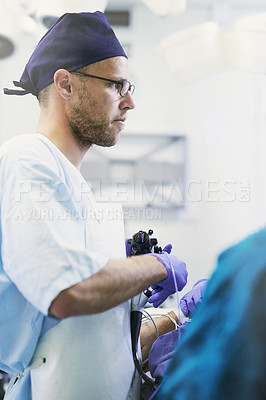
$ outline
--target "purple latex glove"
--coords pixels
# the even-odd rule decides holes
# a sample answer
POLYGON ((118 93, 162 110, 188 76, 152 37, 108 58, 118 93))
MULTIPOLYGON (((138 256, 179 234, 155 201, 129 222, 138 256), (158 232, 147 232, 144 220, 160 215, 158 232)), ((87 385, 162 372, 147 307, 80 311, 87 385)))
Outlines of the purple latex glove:
POLYGON ((182 311, 184 315, 190 317, 193 313, 195 310, 197 306, 202 300, 204 293, 208 280, 209 279, 201 279, 194 284, 191 291, 190 291, 183 296, 180 301, 180 306, 182 311))
POLYGON ((164 373, 176 347, 177 342, 178 338, 186 328, 188 322, 184 323, 179 329, 172 331, 159 337, 153 344, 149 353, 149 366, 151 375, 155 378, 163 377, 164 373))
POLYGON ((130 239, 126 238, 125 240, 126 256, 127 257, 131 257, 131 255, 132 247, 130 243, 128 243, 128 240, 130 239))
POLYGON ((148 302, 153 304, 154 307, 157 307, 161 304, 172 294, 176 292, 175 282, 174 278, 175 276, 178 291, 183 289, 187 282, 187 274, 186 264, 175 256, 171 255, 170 254, 172 247, 171 243, 163 249, 162 253, 149 253, 149 255, 156 257, 159 261, 163 263, 168 273, 167 278, 163 280, 152 286, 152 294, 149 298, 148 302), (172 274, 174 270, 174 275, 172 274))

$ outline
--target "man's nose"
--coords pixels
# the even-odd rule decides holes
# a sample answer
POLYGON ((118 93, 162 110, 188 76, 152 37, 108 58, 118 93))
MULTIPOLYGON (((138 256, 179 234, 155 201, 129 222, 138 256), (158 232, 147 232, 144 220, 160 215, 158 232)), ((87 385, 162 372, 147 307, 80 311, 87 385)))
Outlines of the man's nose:
POLYGON ((123 101, 119 104, 121 104, 121 108, 123 109, 127 109, 132 110, 135 108, 135 102, 131 93, 129 91, 124 99, 123 97, 123 101))

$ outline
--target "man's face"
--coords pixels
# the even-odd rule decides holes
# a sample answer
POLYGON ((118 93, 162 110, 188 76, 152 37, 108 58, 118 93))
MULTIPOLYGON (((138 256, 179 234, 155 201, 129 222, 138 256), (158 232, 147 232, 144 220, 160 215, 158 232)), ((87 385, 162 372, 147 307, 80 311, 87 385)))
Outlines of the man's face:
MULTIPOLYGON (((77 93, 73 100, 71 108, 68 117, 69 127, 74 137, 82 148, 88 148, 93 144, 107 147, 112 146, 117 142, 119 135, 125 124, 127 111, 133 109, 135 105, 130 92, 124 99, 119 93, 117 85, 113 83, 89 77, 83 76, 73 73, 74 78, 76 82, 77 93)), ((118 81, 129 80, 128 73, 128 60, 124 57, 115 57, 92 64, 85 72, 101 77, 118 81)))

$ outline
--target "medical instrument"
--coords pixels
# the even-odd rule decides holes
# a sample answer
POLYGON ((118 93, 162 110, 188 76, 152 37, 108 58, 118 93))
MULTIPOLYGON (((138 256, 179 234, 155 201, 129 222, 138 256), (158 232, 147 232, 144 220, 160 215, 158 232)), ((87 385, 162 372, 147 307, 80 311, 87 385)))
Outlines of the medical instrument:
MULTIPOLYGON (((156 244, 158 243, 157 239, 151 238, 153 231, 149 229, 148 233, 144 231, 139 231, 130 239, 126 239, 126 252, 128 257, 142 254, 146 254, 155 257, 163 264, 167 271, 167 277, 156 284, 152 285, 150 289, 145 290, 131 300, 131 326, 132 350, 135 366, 140 375, 143 379, 144 385, 148 386, 153 390, 159 386, 142 371, 141 363, 138 359, 137 353, 138 351, 138 342, 141 324, 143 309, 147 301, 157 307, 161 305, 169 296, 184 288, 187 282, 187 273, 186 264, 175 256, 171 255, 172 244, 168 244, 162 249, 156 244)), ((179 302, 177 296, 177 306, 180 310, 179 302)))
MULTIPOLYGON (((141 364, 137 356, 138 342, 140 331, 142 316, 142 312, 146 303, 152 292, 149 288, 134 297, 131 301, 131 331, 132 347, 133 359, 137 370, 140 375, 143 379, 151 388, 155 390, 157 388, 157 384, 143 372, 141 364)), ((128 239, 128 243, 131 247, 131 256, 145 254, 155 252, 153 253, 158 253, 162 251, 161 247, 157 246, 158 242, 156 238, 150 238, 153 233, 151 229, 147 232, 141 230, 133 235, 131 239, 128 239)))

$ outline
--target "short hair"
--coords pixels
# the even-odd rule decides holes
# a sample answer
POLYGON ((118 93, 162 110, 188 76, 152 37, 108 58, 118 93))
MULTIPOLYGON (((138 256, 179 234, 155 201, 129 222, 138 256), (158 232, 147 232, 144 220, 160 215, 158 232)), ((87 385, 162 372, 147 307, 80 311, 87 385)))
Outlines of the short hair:
MULTIPOLYGON (((46 107, 48 106, 49 102, 50 88, 52 84, 50 84, 40 91, 37 96, 40 106, 45 108, 46 107)), ((89 72, 90 66, 91 65, 86 65, 88 66, 85 66, 76 70, 78 72, 85 72, 83 73, 89 72)), ((80 76, 81 81, 82 80, 82 76, 80 76)), ((73 72, 75 72, 74 70, 73 72)))
POLYGON ((49 97, 50 87, 52 85, 49 85, 43 89, 39 92, 37 96, 40 106, 46 108, 48 105, 49 101, 49 97))

